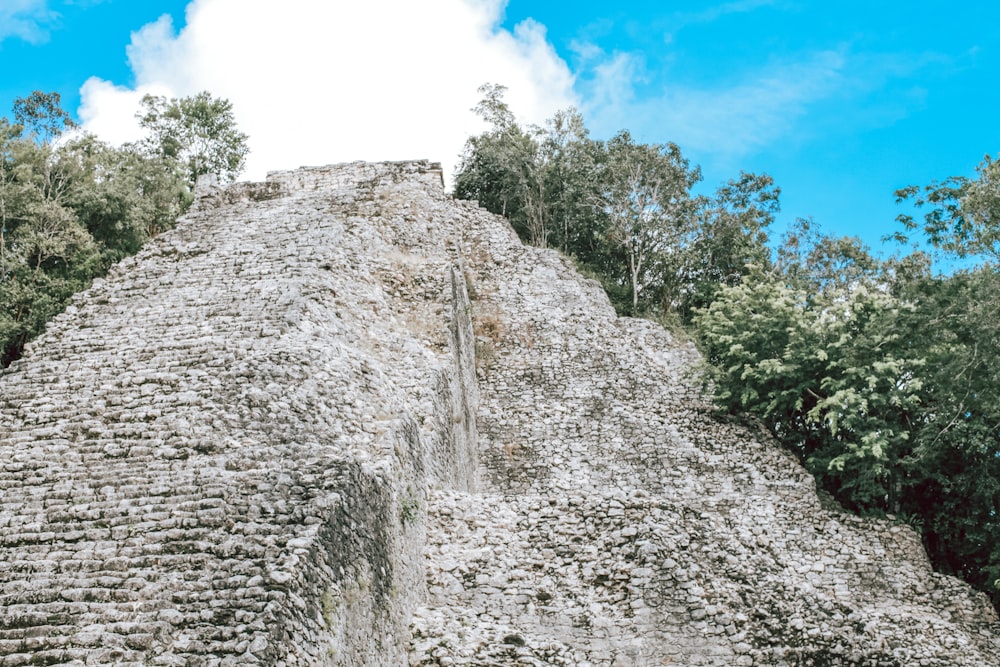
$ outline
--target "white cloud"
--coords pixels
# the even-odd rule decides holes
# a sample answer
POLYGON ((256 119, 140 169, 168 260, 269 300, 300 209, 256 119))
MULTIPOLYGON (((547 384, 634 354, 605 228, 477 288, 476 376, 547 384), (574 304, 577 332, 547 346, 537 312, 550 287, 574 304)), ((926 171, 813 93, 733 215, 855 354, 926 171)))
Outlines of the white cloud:
POLYGON ((624 127, 621 122, 626 119, 637 138, 648 141, 674 140, 687 150, 723 160, 735 160, 794 135, 801 129, 797 125, 818 103, 844 93, 851 86, 847 72, 850 58, 839 50, 800 55, 794 62, 773 62, 745 72, 739 80, 697 87, 661 82, 650 85, 650 75, 640 58, 633 54, 619 53, 606 56, 602 62, 592 65, 594 76, 586 83, 588 103, 583 107, 597 135, 604 136, 624 127), (641 97, 635 93, 640 86, 645 90, 641 97))
POLYGON ((0 4, 0 42, 9 37, 19 38, 28 42, 35 44, 45 41, 48 37, 47 25, 56 19, 56 14, 48 9, 46 0, 3 0, 0 4))
POLYGON ((160 83, 139 86, 135 89, 116 85, 107 81, 92 77, 86 81, 81 89, 83 104, 79 111, 79 118, 84 129, 113 144, 120 144, 138 139, 143 133, 135 116, 142 98, 145 94, 169 96, 173 96, 173 90, 160 83))
POLYGON ((749 78, 732 87, 719 90, 681 90, 651 104, 646 114, 659 112, 667 125, 673 128, 696 149, 740 157, 794 134, 799 130, 796 121, 805 117, 814 105, 843 91, 846 59, 842 53, 830 51, 812 54, 800 62, 775 64, 754 72, 749 78))
POLYGON ((504 0, 369 0, 365 2, 320 2, 301 0, 194 0, 187 8, 186 26, 177 34, 168 16, 135 32, 128 53, 136 84, 127 88, 94 78, 84 84, 79 115, 85 128, 115 143, 135 138, 137 130, 133 117, 143 93, 186 96, 205 90, 232 101, 240 127, 251 136, 251 152, 246 177, 259 180, 267 170, 361 159, 371 160, 425 158, 442 161, 450 170, 467 136, 482 129, 478 119, 468 110, 478 101, 477 87, 488 81, 507 85, 510 107, 526 122, 541 122, 558 109, 575 103, 572 74, 546 39, 544 27, 529 19, 510 32, 499 28, 504 0))

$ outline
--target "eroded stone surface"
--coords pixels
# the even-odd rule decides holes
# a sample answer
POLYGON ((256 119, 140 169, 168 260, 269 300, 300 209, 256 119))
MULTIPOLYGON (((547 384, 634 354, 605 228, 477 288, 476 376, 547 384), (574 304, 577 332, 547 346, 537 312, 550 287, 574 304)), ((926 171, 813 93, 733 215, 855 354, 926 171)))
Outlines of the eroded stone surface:
POLYGON ((423 588, 421 554, 426 486, 469 489, 475 480, 475 384, 469 311, 457 253, 447 247, 448 234, 421 212, 411 191, 441 190, 440 177, 427 165, 349 165, 328 171, 334 179, 320 189, 287 187, 280 173, 270 184, 204 192, 197 209, 178 227, 81 296, 0 380, 0 664, 130 664, 179 665, 266 664, 389 664, 405 662, 403 643, 409 615, 423 588), (374 218, 367 206, 397 206, 399 218, 374 218))
POLYGON ((417 162, 343 165, 271 174, 267 183, 203 189, 189 218, 76 300, 22 360, 0 375, 0 664, 266 665, 1000 665, 997 618, 984 597, 930 569, 916 534, 904 526, 852 517, 820 503, 810 476, 762 433, 716 418, 690 375, 696 352, 646 321, 617 319, 596 283, 582 279, 558 253, 523 247, 503 220, 444 194, 437 165, 417 162))

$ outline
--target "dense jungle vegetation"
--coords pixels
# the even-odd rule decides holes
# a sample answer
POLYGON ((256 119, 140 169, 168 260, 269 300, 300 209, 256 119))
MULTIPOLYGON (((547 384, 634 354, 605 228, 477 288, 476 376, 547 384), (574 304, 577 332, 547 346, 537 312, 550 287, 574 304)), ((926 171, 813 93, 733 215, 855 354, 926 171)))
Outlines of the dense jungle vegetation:
POLYGON ((857 239, 824 234, 811 221, 801 220, 773 244, 768 231, 779 208, 780 189, 767 174, 741 173, 706 197, 691 194, 701 175, 674 144, 640 144, 624 130, 605 142, 591 139, 580 114, 573 110, 556 113, 543 127, 520 125, 503 100, 503 86, 487 85, 477 109, 490 128, 467 141, 455 181, 455 193, 507 217, 522 239, 536 246, 557 248, 573 258, 583 271, 599 279, 621 314, 653 318, 689 332, 705 354, 708 384, 720 409, 758 419, 800 459, 821 486, 849 509, 862 513, 893 514, 919 529, 934 566, 987 592, 1000 608, 1000 206, 1000 162, 986 156, 973 178, 954 177, 897 191, 897 199, 924 213, 920 219, 901 214, 895 239, 903 250, 913 237, 944 258, 963 259, 969 267, 944 275, 933 272, 930 253, 911 250, 887 260, 876 257, 857 239))

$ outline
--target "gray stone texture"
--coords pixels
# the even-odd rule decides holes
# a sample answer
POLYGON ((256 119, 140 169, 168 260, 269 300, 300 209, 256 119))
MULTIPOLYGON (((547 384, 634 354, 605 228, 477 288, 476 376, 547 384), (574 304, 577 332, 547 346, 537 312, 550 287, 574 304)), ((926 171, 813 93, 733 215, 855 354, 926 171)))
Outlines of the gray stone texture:
POLYGON ((180 224, 81 295, 0 379, 0 667, 7 665, 715 665, 1000 666, 1000 623, 985 597, 953 578, 932 573, 917 535, 903 524, 853 517, 817 495, 811 476, 760 431, 714 414, 696 379, 697 352, 649 322, 617 318, 602 291, 555 252, 522 246, 504 220, 445 194, 437 164, 409 162, 342 165, 275 173, 264 183, 200 187, 195 208, 180 224))

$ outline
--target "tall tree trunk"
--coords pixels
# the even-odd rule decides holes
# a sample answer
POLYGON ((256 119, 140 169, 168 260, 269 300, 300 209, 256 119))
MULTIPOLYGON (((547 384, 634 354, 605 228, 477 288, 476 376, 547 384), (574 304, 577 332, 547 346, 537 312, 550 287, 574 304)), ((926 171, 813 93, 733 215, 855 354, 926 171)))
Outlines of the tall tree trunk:
POLYGON ((635 253, 630 251, 629 260, 629 265, 631 277, 632 287, 633 315, 635 315, 637 309, 639 285, 638 284, 638 277, 641 264, 641 258, 636 258, 635 253))

